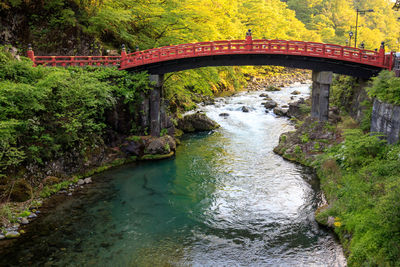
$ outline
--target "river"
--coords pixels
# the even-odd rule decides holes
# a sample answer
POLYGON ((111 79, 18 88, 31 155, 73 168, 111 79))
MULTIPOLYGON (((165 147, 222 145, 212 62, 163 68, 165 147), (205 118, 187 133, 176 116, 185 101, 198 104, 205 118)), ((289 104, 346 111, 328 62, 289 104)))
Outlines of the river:
MULTIPOLYGON (((65 200, 54 208, 45 210, 40 217, 29 225, 28 232, 3 251, 0 261, 0 266, 205 266, 347 266, 341 247, 331 232, 320 227, 314 220, 314 211, 323 201, 317 177, 308 169, 284 160, 271 151, 277 144, 280 133, 294 129, 287 118, 278 118, 274 114, 265 112, 259 92, 250 92, 219 99, 216 104, 199 108, 222 126, 216 131, 185 136, 177 149, 176 158, 153 162, 143 162, 120 167, 93 177, 94 182, 65 200), (250 112, 241 112, 241 106, 249 106, 250 112), (228 113, 229 117, 220 117, 219 113, 228 113)), ((278 92, 267 93, 280 104, 290 102, 290 91, 297 90, 302 93, 295 99, 309 95, 308 85, 298 84, 278 92)))

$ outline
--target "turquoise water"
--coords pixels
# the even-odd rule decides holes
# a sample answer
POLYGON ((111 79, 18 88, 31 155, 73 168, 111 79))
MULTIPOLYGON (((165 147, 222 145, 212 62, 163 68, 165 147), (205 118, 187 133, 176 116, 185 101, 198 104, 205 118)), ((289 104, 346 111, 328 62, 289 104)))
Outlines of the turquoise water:
MULTIPOLYGON (((331 233, 319 227, 314 220, 314 210, 323 201, 315 175, 307 169, 284 160, 272 152, 281 133, 293 129, 287 119, 265 113, 257 93, 246 93, 234 97, 222 99, 215 105, 201 108, 211 117, 219 122, 222 127, 216 131, 187 136, 182 141, 182 145, 178 147, 175 159, 134 164, 106 172, 93 178, 95 182, 66 200, 55 208, 46 212, 30 225, 29 232, 1 253, 0 265, 46 266, 346 266, 341 248, 331 233), (251 108, 249 113, 240 112, 243 104, 251 108), (219 117, 220 112, 230 113, 228 118, 219 117)), ((272 97, 285 102, 292 87, 283 92, 271 93, 272 97)), ((309 92, 306 86, 296 88, 305 95, 309 92)))

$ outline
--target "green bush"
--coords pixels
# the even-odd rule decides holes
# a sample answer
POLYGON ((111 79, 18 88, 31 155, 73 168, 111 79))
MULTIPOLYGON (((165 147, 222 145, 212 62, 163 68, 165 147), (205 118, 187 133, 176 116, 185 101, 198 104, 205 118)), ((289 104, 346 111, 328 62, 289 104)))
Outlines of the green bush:
POLYGON ((134 74, 124 71, 120 71, 115 68, 55 68, 33 67, 31 62, 26 59, 19 61, 11 60, 7 53, 0 52, 0 59, 7 64, 0 64, 0 173, 14 170, 22 164, 43 164, 47 161, 60 157, 70 151, 80 152, 83 156, 87 148, 102 142, 102 137, 106 126, 104 114, 107 109, 111 109, 118 99, 123 99, 131 108, 133 113, 135 104, 140 100, 141 95, 149 89, 147 73, 134 74))
POLYGON ((345 132, 345 141, 329 149, 319 159, 319 171, 321 179, 321 185, 330 203, 329 209, 319 216, 319 220, 328 214, 340 218, 340 226, 335 226, 335 229, 349 253, 348 262, 349 266, 397 266, 400 258, 400 202, 400 145, 391 146, 386 144, 375 135, 363 134, 361 130, 350 130, 345 132))
POLYGON ((400 78, 394 76, 394 72, 385 70, 381 72, 377 77, 372 78, 372 86, 367 89, 368 93, 370 97, 375 97, 382 101, 393 104, 400 105, 400 78))

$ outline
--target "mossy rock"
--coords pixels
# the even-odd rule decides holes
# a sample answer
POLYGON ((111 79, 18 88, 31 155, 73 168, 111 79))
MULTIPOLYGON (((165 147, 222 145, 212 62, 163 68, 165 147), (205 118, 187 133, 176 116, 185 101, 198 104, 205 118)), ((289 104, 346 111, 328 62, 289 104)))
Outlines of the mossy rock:
POLYGON ((9 191, 11 201, 19 202, 23 202, 28 200, 32 198, 32 188, 30 184, 26 181, 22 179, 20 179, 15 181, 14 185, 11 185, 10 192, 9 191))
POLYGON ((53 176, 48 176, 44 179, 43 179, 42 183, 45 185, 51 185, 55 184, 60 183, 61 180, 57 177, 53 176))

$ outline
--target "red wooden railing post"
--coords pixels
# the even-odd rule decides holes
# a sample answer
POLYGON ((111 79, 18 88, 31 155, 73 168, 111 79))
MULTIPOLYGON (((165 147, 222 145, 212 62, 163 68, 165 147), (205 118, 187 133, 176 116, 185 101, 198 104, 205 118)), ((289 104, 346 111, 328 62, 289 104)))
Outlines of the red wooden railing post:
POLYGON ((33 63, 33 66, 36 66, 35 59, 34 51, 33 50, 31 44, 28 44, 27 57, 31 59, 33 63))
POLYGON ((251 29, 250 28, 246 34, 246 50, 250 51, 251 49, 252 51, 252 44, 253 42, 251 29))
POLYGON ((381 44, 378 54, 379 60, 381 65, 383 66, 385 63, 385 46, 384 42, 381 42, 381 44))
POLYGON ((389 59, 389 63, 388 68, 390 71, 393 70, 394 60, 394 53, 395 52, 391 51, 389 59))
POLYGON ((125 45, 123 44, 122 43, 121 50, 121 54, 120 67, 121 69, 125 67, 126 63, 127 54, 126 53, 125 45))

